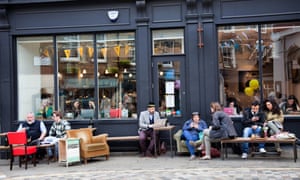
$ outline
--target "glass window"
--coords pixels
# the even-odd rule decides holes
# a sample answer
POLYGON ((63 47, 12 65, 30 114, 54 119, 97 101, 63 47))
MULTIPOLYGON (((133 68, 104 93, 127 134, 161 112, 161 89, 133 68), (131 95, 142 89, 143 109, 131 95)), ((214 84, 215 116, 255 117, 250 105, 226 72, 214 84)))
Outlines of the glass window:
POLYGON ((136 108, 136 75, 135 52, 135 34, 132 32, 124 32, 120 33, 116 32, 117 33, 105 33, 97 34, 96 40, 97 42, 98 68, 98 72, 99 74, 98 79, 99 86, 98 88, 99 98, 100 118, 118 118, 137 117, 136 108))
POLYGON ((184 33, 183 29, 169 29, 167 30, 153 30, 152 33, 152 43, 153 55, 167 55, 184 54, 184 33))
POLYGON ((300 97, 300 92, 298 91, 300 84, 300 45, 299 41, 300 37, 300 22, 290 22, 288 23, 267 24, 255 25, 241 25, 233 26, 234 31, 228 32, 227 26, 222 26, 218 27, 219 57, 219 68, 221 73, 220 77, 221 81, 221 101, 224 106, 229 106, 230 102, 235 102, 237 111, 250 106, 251 102, 255 100, 259 101, 266 98, 275 98, 285 114, 298 114, 300 110, 299 105, 291 105, 288 99, 295 99, 290 102, 297 102, 300 97), (259 81, 260 77, 262 81, 260 85, 259 81), (258 26, 260 26, 260 32, 258 26))
POLYGON ((53 59, 54 55, 53 46, 53 37, 49 36, 44 36, 40 37, 17 37, 17 51, 18 79, 18 107, 19 111, 18 118, 22 121, 26 116, 26 114, 30 112, 34 112, 37 119, 47 119, 51 118, 53 109, 54 81, 54 72, 53 59))
POLYGON ((94 118, 95 110, 95 88, 93 56, 93 35, 63 35, 61 36, 57 36, 57 57, 58 61, 59 95, 59 107, 64 113, 65 118, 76 119, 87 119, 94 118))
POLYGON ((179 117, 181 116, 182 103, 181 100, 181 94, 182 89, 180 79, 180 61, 166 61, 164 62, 160 62, 157 64, 158 68, 158 72, 157 77, 158 77, 159 95, 159 111, 162 117, 174 116, 179 117))
POLYGON ((96 35, 96 42, 97 52, 96 50, 97 67, 94 66, 94 35, 71 35, 57 36, 57 49, 59 87, 59 106, 64 112, 66 118, 74 119, 109 118, 127 118, 136 117, 136 91, 135 68, 135 34, 132 32, 124 32, 120 33, 102 33, 96 35), (95 69, 99 70, 96 73, 95 69))

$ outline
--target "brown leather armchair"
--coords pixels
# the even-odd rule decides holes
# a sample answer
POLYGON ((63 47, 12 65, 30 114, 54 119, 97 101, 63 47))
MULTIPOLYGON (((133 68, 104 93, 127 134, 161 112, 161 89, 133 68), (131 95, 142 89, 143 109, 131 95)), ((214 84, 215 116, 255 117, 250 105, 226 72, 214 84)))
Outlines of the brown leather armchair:
POLYGON ((94 136, 92 135, 93 129, 91 128, 83 128, 79 129, 75 129, 69 130, 67 132, 67 137, 70 138, 76 138, 80 139, 80 155, 83 160, 84 158, 84 163, 87 164, 87 159, 94 157, 103 156, 105 156, 107 161, 109 158, 110 150, 108 145, 107 142, 107 134, 102 134, 94 136))

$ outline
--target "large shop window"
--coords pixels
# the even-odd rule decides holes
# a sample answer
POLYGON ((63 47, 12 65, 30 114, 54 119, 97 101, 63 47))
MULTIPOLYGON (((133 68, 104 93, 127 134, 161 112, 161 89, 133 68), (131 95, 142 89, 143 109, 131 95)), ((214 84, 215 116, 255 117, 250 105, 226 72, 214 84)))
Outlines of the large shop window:
POLYGON ((136 91, 135 68, 135 34, 131 32, 112 33, 65 35, 53 36, 56 40, 56 54, 54 54, 53 47, 53 37, 34 37, 18 38, 18 67, 19 93, 19 119, 24 119, 26 112, 35 111, 37 117, 41 119, 47 119, 51 118, 51 112, 55 109, 62 111, 65 119, 117 119, 136 118, 136 91), (56 90, 54 84, 54 77, 58 78, 58 84, 56 90), (53 72, 55 65, 57 65, 58 73, 53 72), (53 102, 56 98, 59 102, 53 102), (53 60, 56 56, 56 62, 53 60))
POLYGON ((300 22, 291 22, 287 23, 268 24, 250 25, 243 25, 231 26, 230 30, 227 25, 218 27, 219 60, 220 78, 220 101, 226 107, 233 103, 235 104, 235 108, 234 114, 241 113, 244 108, 249 107, 252 101, 256 100, 260 101, 266 98, 275 98, 285 114, 299 114, 300 110, 298 103, 293 111, 287 111, 286 108, 291 101, 291 96, 296 104, 300 96, 300 91, 298 91, 300 87, 300 22))
POLYGON ((18 85, 18 105, 19 119, 24 119, 27 113, 32 112, 36 114, 37 118, 43 119, 47 119, 51 118, 53 109, 54 91, 54 63, 53 59, 54 55, 53 46, 53 37, 44 36, 42 37, 21 37, 17 38, 17 45, 18 85))

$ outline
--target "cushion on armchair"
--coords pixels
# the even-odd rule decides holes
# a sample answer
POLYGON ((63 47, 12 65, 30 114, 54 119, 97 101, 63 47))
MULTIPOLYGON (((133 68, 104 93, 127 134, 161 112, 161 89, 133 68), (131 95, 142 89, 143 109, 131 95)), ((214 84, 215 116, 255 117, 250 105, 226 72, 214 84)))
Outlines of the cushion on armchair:
MULTIPOLYGON (((176 142, 177 152, 178 153, 187 153, 189 152, 186 145, 186 142, 183 136, 182 135, 182 131, 181 129, 179 130, 174 134, 174 138, 176 142)), ((202 142, 203 141, 199 140, 195 142, 197 146, 200 146, 202 142)))

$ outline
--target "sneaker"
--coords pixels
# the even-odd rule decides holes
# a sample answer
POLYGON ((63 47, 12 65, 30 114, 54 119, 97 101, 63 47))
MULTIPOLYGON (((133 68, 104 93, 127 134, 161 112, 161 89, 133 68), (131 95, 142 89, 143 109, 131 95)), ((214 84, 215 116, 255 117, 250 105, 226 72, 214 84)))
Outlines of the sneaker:
POLYGON ((204 155, 206 156, 201 157, 201 160, 210 160, 211 158, 211 156, 204 155))
POLYGON ((195 160, 196 158, 196 156, 195 155, 191 155, 190 158, 190 160, 195 160))
POLYGON ((241 158, 244 159, 248 158, 247 157, 247 153, 242 153, 242 154, 241 158))
POLYGON ((261 153, 266 153, 266 150, 264 148, 260 148, 259 151, 261 153))

